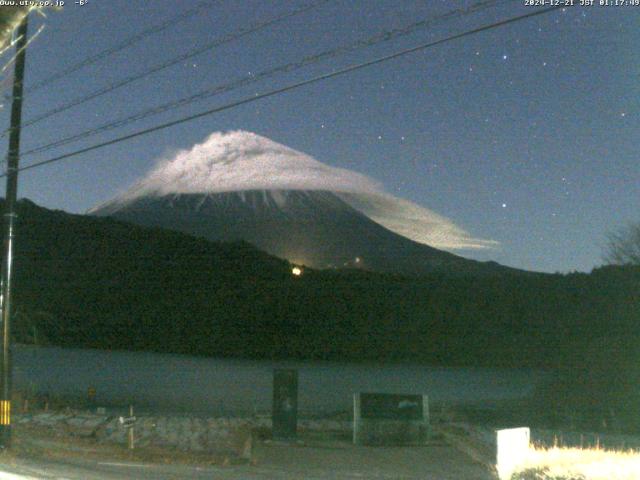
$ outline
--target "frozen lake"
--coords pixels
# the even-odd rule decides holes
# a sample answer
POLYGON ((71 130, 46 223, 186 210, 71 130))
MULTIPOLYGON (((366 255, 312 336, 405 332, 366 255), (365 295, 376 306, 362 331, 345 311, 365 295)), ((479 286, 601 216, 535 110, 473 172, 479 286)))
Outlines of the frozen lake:
POLYGON ((526 397, 543 378, 544 373, 521 369, 459 368, 430 367, 418 365, 370 365, 330 362, 285 362, 200 358, 181 355, 41 347, 18 345, 13 348, 15 388, 35 392, 85 398, 89 387, 96 388, 98 405, 124 405, 131 401, 139 409, 168 413, 186 413, 202 415, 236 415, 271 411, 273 368, 296 368, 299 372, 299 408, 301 413, 318 414, 350 410, 353 392, 375 392, 428 394, 432 402, 470 403, 526 397))

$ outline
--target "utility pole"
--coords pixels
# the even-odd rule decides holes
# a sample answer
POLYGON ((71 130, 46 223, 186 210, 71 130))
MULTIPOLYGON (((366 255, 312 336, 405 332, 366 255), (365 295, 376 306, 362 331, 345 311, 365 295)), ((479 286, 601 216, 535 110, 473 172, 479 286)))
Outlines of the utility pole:
POLYGON ((7 177, 4 222, 4 256, 2 264, 1 291, 0 301, 2 350, 0 380, 0 449, 9 449, 11 441, 11 404, 12 382, 11 345, 11 298, 14 233, 16 214, 17 188, 19 158, 23 84, 27 39, 27 14, 18 27, 16 49, 17 53, 14 72, 13 93, 11 116, 11 125, 7 163, 7 177))

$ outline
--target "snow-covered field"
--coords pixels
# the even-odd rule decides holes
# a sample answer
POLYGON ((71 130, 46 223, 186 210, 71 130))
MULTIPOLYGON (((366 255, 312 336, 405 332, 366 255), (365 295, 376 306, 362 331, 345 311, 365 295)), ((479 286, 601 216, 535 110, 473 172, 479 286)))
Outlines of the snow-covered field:
POLYGON ((47 395, 86 397, 88 387, 96 388, 98 404, 113 405, 132 403, 140 409, 164 412, 210 415, 236 415, 269 411, 271 407, 273 368, 296 368, 299 372, 299 409, 302 414, 323 414, 350 410, 353 392, 426 393, 432 402, 467 403, 525 397, 543 377, 543 373, 528 370, 473 368, 442 368, 413 365, 368 365, 326 362, 280 362, 199 358, 179 355, 38 347, 19 345, 14 347, 14 388, 47 395))

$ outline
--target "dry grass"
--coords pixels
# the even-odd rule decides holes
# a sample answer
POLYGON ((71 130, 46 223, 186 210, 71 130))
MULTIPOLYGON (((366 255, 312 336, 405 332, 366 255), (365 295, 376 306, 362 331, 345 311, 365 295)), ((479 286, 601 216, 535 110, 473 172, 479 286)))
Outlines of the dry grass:
POLYGON ((557 447, 546 448, 542 447, 531 447, 527 461, 521 468, 519 473, 513 475, 512 480, 640 480, 640 451, 615 451, 598 448, 583 449, 579 448, 557 447))

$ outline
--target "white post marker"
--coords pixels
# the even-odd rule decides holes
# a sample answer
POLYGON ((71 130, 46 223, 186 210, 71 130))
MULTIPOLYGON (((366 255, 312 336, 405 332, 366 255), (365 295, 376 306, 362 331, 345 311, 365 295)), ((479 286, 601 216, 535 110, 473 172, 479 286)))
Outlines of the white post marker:
POLYGON ((516 471, 519 466, 523 465, 529 455, 530 439, 530 429, 527 427, 496 430, 496 445, 497 449, 496 456, 496 469, 501 480, 510 479, 512 474, 516 471))

